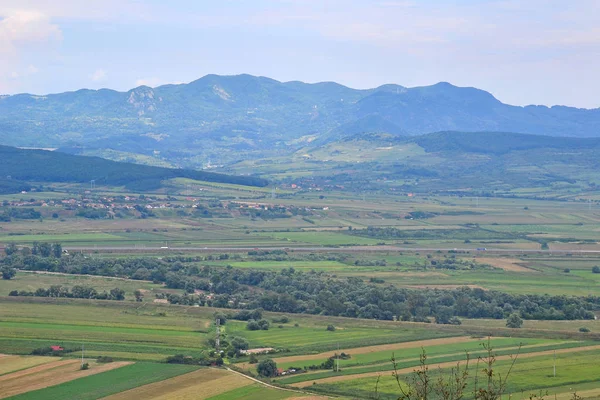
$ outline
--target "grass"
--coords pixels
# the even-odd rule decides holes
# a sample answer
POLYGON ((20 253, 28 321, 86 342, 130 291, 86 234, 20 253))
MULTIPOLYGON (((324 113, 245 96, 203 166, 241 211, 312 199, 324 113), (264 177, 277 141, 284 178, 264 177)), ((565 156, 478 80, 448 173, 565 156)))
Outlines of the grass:
POLYGON ((28 303, 14 298, 0 298, 0 303, 3 307, 0 316, 0 352, 19 354, 27 354, 36 348, 57 344, 66 348, 79 349, 84 342, 87 350, 103 355, 113 355, 126 359, 163 359, 178 352, 188 352, 194 354, 205 348, 206 334, 210 324, 210 311, 174 306, 157 306, 132 302, 117 302, 103 301, 35 299, 27 298, 28 303))
POLYGON ((110 371, 74 380, 69 382, 39 390, 29 392, 11 397, 10 400, 36 400, 40 399, 51 400, 61 400, 65 399, 76 400, 96 400, 104 397, 140 386, 168 379, 198 369, 198 367, 186 365, 178 365, 147 363, 140 362, 110 371))
POLYGON ((98 292, 109 291, 115 287, 125 290, 126 300, 135 300, 134 292, 139 289, 147 291, 146 295, 148 299, 152 299, 154 293, 159 292, 164 286, 150 282, 95 276, 59 274, 46 274, 23 271, 19 271, 13 279, 9 280, 0 280, 0 296, 7 296, 11 290, 17 290, 34 291, 39 288, 47 288, 53 285, 62 285, 70 288, 76 285, 89 286, 95 288, 98 292))
POLYGON ((242 387, 214 396, 208 398, 208 400, 236 400, 240 399, 249 400, 275 400, 286 399, 292 397, 296 397, 300 395, 285 391, 268 388, 259 384, 253 384, 253 385, 242 387))
MULTIPOLYGON (((418 359, 422 351, 421 347, 415 347, 396 350, 390 350, 373 352, 362 354, 354 354, 350 351, 351 358, 346 360, 339 360, 340 368, 344 368, 356 366, 362 366, 371 364, 388 363, 393 353, 398 358, 403 360, 408 359, 418 359)), ((432 357, 450 354, 457 354, 464 355, 465 352, 476 352, 482 350, 481 341, 475 339, 473 342, 459 343, 451 343, 433 346, 426 346, 427 356, 432 357)), ((550 341, 542 339, 520 338, 494 338, 490 341, 496 349, 510 348, 514 348, 522 344, 525 346, 546 344, 551 345, 554 343, 563 343, 556 341, 550 341)), ((309 360, 297 362, 283 363, 277 364, 281 367, 302 367, 320 363, 325 361, 325 358, 318 360, 309 360)))
MULTIPOLYGON (((508 379, 507 393, 517 393, 524 392, 526 398, 531 393, 536 393, 548 389, 550 397, 556 393, 572 393, 576 390, 598 387, 600 372, 600 365, 595 361, 598 356, 599 352, 579 352, 575 349, 571 354, 557 354, 557 376, 553 377, 553 370, 554 360, 552 356, 545 356, 517 359, 514 369, 508 379)), ((345 395, 370 396, 374 394, 377 377, 366 377, 347 381, 323 384, 312 385, 314 390, 345 395)), ((397 398, 399 390, 395 381, 390 372, 382 372, 378 387, 381 398, 397 398)), ((509 369, 510 360, 497 361, 494 367, 495 373, 505 375, 509 369)), ((466 398, 472 398, 473 382, 476 369, 476 363, 471 361, 469 385, 466 392, 466 398)), ((437 376, 440 372, 433 368, 430 368, 432 375, 437 376)), ((405 379, 406 375, 402 375, 401 380, 405 379)), ((444 369, 443 372, 447 373, 449 369, 444 369)))
POLYGON ((447 336, 451 335, 424 329, 419 327, 375 328, 354 327, 349 324, 345 327, 339 328, 332 332, 326 330, 327 325, 312 324, 308 326, 302 325, 297 328, 288 323, 282 328, 273 326, 267 331, 249 331, 244 328, 246 324, 234 321, 227 321, 226 332, 232 336, 240 336, 246 338, 252 347, 271 347, 288 349, 294 354, 317 352, 335 349, 338 345, 343 348, 409 341, 423 339, 447 336))
POLYGON ((56 360, 50 357, 36 356, 6 356, 4 357, 0 357, 0 376, 9 373, 32 367, 38 365, 50 362, 56 360))

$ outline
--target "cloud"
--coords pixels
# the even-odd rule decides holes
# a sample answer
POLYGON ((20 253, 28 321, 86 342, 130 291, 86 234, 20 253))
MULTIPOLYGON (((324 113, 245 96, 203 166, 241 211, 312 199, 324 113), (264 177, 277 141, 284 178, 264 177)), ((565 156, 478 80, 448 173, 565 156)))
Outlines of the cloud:
POLYGON ((62 32, 58 25, 52 23, 49 17, 39 11, 33 10, 17 10, 0 20, 0 49, 8 47, 14 48, 23 45, 32 44, 43 44, 49 41, 62 41, 62 32))
POLYGON ((101 68, 97 68, 90 76, 90 79, 95 82, 100 82, 106 80, 107 76, 107 71, 101 68))
POLYGON ((36 66, 30 64, 30 65, 25 68, 21 71, 20 72, 14 71, 10 75, 12 79, 16 79, 28 77, 32 75, 36 74, 40 71, 39 70, 36 66))

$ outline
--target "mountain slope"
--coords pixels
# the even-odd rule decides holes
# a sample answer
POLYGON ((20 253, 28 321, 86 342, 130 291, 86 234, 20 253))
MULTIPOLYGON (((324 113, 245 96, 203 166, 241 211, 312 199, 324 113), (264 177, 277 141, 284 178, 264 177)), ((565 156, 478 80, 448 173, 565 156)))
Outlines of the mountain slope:
POLYGON ((268 182, 261 178, 246 176, 234 176, 209 172, 180 169, 173 169, 115 162, 96 157, 87 157, 42 150, 31 150, 21 149, 5 146, 0 146, 0 178, 0 186, 8 186, 17 189, 23 185, 15 182, 63 182, 86 183, 94 179, 97 185, 104 185, 125 186, 142 190, 160 187, 162 180, 180 177, 212 182, 229 183, 252 186, 265 186, 268 182))
POLYGON ((248 75, 230 76, 208 75, 188 84, 160 86, 156 88, 142 86, 126 92, 107 90, 87 90, 42 96, 24 94, 0 98, 0 143, 18 146, 53 147, 73 147, 113 150, 151 155, 157 150, 170 160, 186 165, 196 165, 211 158, 230 163, 236 157, 246 157, 248 152, 288 149, 290 144, 305 136, 317 137, 321 143, 363 132, 380 132, 415 135, 438 131, 504 131, 557 136, 586 137, 600 137, 600 109, 589 110, 558 106, 549 108, 542 106, 517 107, 504 104, 485 91, 473 88, 463 88, 444 83, 423 87, 407 88, 396 85, 387 85, 367 90, 356 90, 331 82, 308 84, 300 82, 281 82, 267 78, 248 75), (236 154, 228 154, 226 150, 234 150, 236 154))

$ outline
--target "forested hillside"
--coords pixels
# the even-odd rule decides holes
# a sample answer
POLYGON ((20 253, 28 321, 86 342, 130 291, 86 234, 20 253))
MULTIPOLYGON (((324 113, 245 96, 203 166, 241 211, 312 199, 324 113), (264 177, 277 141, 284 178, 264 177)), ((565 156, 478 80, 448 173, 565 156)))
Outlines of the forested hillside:
POLYGON ((444 83, 424 87, 406 88, 394 84, 366 90, 356 90, 334 83, 307 84, 300 82, 280 82, 272 79, 247 75, 231 76, 208 75, 189 84, 167 85, 152 88, 143 86, 124 92, 109 90, 87 90, 42 96, 23 94, 0 98, 0 143, 17 146, 69 147, 73 151, 89 149, 109 149, 123 152, 150 155, 160 152, 162 159, 196 165, 210 161, 230 162, 254 152, 266 152, 317 139, 323 143, 364 132, 385 132, 397 135, 416 135, 448 130, 467 131, 504 131, 556 136, 593 137, 600 135, 600 109, 587 110, 560 106, 554 107, 536 106, 518 107, 504 104, 489 93, 475 88, 463 88, 444 83))
POLYGON ((125 186, 131 189, 142 190, 154 189, 160 186, 163 180, 181 177, 204 181, 245 185, 252 186, 265 186, 267 181, 258 177, 244 176, 234 176, 209 172, 180 169, 172 169, 117 162, 111 161, 96 157, 87 157, 43 150, 27 150, 4 146, 0 146, 0 178, 0 191, 13 192, 24 190, 27 186, 26 182, 63 182, 86 183, 94 180, 97 185, 125 186))

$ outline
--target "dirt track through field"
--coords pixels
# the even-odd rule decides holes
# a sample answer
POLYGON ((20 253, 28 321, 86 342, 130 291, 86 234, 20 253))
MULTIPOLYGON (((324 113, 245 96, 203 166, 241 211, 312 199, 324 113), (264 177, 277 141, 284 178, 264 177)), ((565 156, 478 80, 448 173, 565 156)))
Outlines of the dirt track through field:
POLYGON ((506 271, 513 272, 538 272, 534 270, 520 265, 518 264, 524 262, 518 259, 508 258, 475 258, 474 260, 479 263, 488 264, 494 267, 502 269, 506 271))
POLYGON ((0 398, 10 397, 18 394, 53 386, 76 379, 100 373, 131 364, 131 362, 116 362, 98 365, 93 365, 87 370, 80 370, 80 360, 62 360, 41 365, 32 368, 0 376, 0 398))
MULTIPOLYGON (((416 341, 397 343, 393 344, 369 346, 357 348, 338 350, 341 352, 348 353, 353 355, 360 354, 364 354, 385 351, 389 351, 439 345, 444 345, 476 341, 480 341, 481 339, 468 336, 461 336, 459 337, 454 337, 416 341)), ((325 359, 334 355, 338 351, 330 351, 317 354, 285 357, 275 358, 276 363, 289 363, 310 360, 316 360, 325 359)))
MULTIPOLYGON (((290 385, 294 387, 301 388, 313 385, 313 381, 319 384, 330 383, 369 377, 374 377, 385 374, 391 374, 393 372, 391 371, 382 371, 359 374, 334 376, 316 380, 305 381, 292 384, 290 385)), ((594 346, 587 346, 575 348, 569 348, 563 349, 542 351, 533 353, 527 353, 519 355, 519 359, 536 357, 548 355, 575 352, 594 350, 600 350, 600 345, 596 345, 594 346)), ((457 362, 455 361, 433 364, 429 364, 429 369, 446 368, 450 368, 456 366, 457 362)), ((397 373, 401 375, 404 374, 408 374, 414 371, 417 367, 410 367, 397 370, 397 373)), ((498 361, 511 359, 511 355, 496 356, 498 361)))
POLYGON ((241 387, 250 385, 253 383, 243 377, 228 372, 224 370, 210 369, 205 368, 199 370, 162 381, 146 385, 106 397, 104 400, 152 399, 153 400, 167 400, 171 399, 186 400, 204 399, 241 387))

